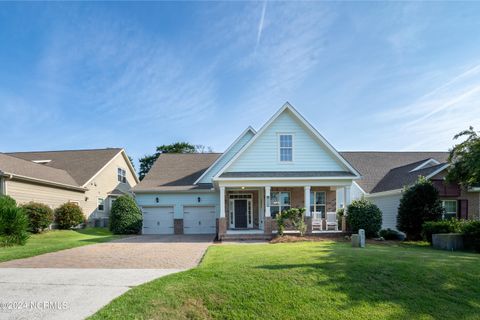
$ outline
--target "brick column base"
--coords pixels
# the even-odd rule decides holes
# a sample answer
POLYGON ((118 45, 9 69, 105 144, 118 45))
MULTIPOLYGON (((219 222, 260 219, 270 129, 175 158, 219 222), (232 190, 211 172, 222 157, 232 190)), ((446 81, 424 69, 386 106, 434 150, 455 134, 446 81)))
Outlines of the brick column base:
POLYGON ((183 219, 174 219, 174 234, 180 234, 178 235, 184 234, 184 232, 183 219))
POLYGON ((312 225, 312 217, 310 216, 311 217, 306 216, 305 218, 306 228, 307 226, 305 234, 307 235, 311 235, 313 230, 312 225))
POLYGON ((272 233, 272 218, 270 217, 264 217, 264 234, 269 235, 273 234, 272 233))
POLYGON ((217 240, 222 240, 223 237, 226 233, 227 227, 227 223, 226 218, 217 218, 216 223, 217 240))

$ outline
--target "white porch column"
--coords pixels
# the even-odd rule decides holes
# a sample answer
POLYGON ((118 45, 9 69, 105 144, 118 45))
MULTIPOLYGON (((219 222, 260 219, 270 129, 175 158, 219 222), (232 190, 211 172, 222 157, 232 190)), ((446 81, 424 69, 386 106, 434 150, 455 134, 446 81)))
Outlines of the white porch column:
POLYGON ((220 218, 225 218, 226 214, 225 213, 225 188, 224 186, 220 186, 220 218))
POLYGON ((310 193, 311 187, 309 186, 305 186, 304 189, 304 203, 306 211, 305 212, 306 217, 310 217, 311 216, 310 201, 310 193))
POLYGON ((344 209, 346 213, 347 208, 350 203, 350 193, 351 187, 349 186, 345 186, 343 190, 343 199, 344 209))
POLYGON ((271 217, 270 204, 270 195, 271 187, 269 186, 265 186, 265 217, 271 217))

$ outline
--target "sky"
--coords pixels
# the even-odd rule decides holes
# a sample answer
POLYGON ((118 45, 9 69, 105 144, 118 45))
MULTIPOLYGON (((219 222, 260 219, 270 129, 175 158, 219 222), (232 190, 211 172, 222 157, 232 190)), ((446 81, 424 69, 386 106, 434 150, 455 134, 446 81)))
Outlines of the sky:
POLYGON ((480 129, 480 2, 261 2, 174 2, 0 3, 0 152, 124 147, 134 159, 154 152, 155 146, 181 141, 209 146, 216 152, 223 152, 249 124, 258 129, 288 100, 339 151, 368 150, 402 151, 413 150, 446 151, 453 145, 453 135, 471 126, 480 129))

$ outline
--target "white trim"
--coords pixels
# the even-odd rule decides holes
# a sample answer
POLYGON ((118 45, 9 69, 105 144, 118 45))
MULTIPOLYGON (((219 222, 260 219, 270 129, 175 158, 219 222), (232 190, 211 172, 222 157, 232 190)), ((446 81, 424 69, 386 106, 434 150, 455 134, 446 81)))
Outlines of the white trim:
POLYGON ((251 131, 255 137, 256 131, 250 126, 241 133, 241 134, 222 154, 213 164, 209 166, 209 168, 193 183, 196 184, 200 182, 204 177, 205 176, 209 173, 214 166, 225 157, 228 152, 245 136, 247 132, 251 131))
POLYGON ((262 126, 262 127, 257 133, 233 158, 222 168, 219 171, 213 178, 213 180, 217 180, 224 171, 230 167, 233 163, 248 147, 254 143, 259 136, 269 127, 271 123, 283 113, 287 109, 293 113, 314 135, 318 140, 324 144, 331 153, 353 173, 355 174, 355 178, 361 178, 360 173, 350 165, 326 139, 302 116, 287 102, 262 126))
POLYGON ((432 158, 429 159, 425 161, 421 164, 415 168, 409 171, 412 172, 413 172, 421 169, 427 166, 428 164, 433 163, 435 165, 441 164, 440 163, 440 162, 432 158))
POLYGON ((132 174, 137 184, 138 183, 140 182, 134 169, 128 158, 124 149, 122 148, 119 152, 112 157, 100 170, 91 177, 88 181, 84 183, 83 187, 85 187, 95 178, 110 164, 113 162, 116 157, 120 154, 122 154, 124 159, 132 174))
POLYGON ((442 166, 438 169, 426 176, 426 179, 430 179, 431 178, 437 174, 443 171, 449 167, 451 165, 449 164, 444 164, 446 165, 442 166))
POLYGON ((480 187, 472 187, 474 188, 470 188, 466 191, 469 192, 480 192, 480 187))
POLYGON ((126 169, 123 169, 125 168, 121 166, 117 166, 117 182, 119 182, 123 184, 126 184, 128 182, 127 178, 127 174, 126 169), (120 181, 118 180, 119 174, 119 170, 120 170, 126 174, 123 177, 122 175, 122 180, 120 181), (123 179, 124 177, 125 181, 123 181, 123 179))
POLYGON ((10 173, 4 172, 1 174, 9 176, 9 180, 13 179, 14 178, 27 181, 34 182, 41 184, 49 185, 58 187, 66 189, 70 189, 84 192, 88 190, 87 188, 76 186, 60 183, 50 181, 46 180, 29 177, 10 173))
POLYGON ((38 164, 42 164, 51 162, 53 160, 33 160, 31 161, 38 164))
POLYGON ((287 181, 296 180, 294 181, 301 180, 308 180, 306 181, 315 180, 351 180, 355 178, 350 176, 351 177, 247 177, 231 178, 233 177, 218 178, 215 180, 220 181, 274 181, 283 180, 287 181))
POLYGON ((387 191, 380 192, 367 194, 366 197, 377 197, 393 195, 401 194, 403 190, 404 189, 396 189, 387 191))
POLYGON ((285 164, 290 164, 294 163, 294 148, 295 142, 294 144, 295 138, 295 134, 292 132, 276 132, 277 140, 277 162, 282 165, 285 164), (283 136, 288 136, 289 134, 292 138, 291 144, 292 143, 291 149, 292 153, 291 156, 292 160, 288 161, 282 161, 281 158, 281 151, 280 138, 283 134, 283 136))
POLYGON ((277 181, 268 180, 264 181, 220 181, 218 186, 231 187, 264 187, 268 186, 273 187, 304 187, 305 185, 309 185, 312 187, 343 187, 351 185, 351 181, 333 180, 317 181, 301 180, 289 181, 281 180, 277 181))
POLYGON ((235 201, 238 200, 246 200, 247 202, 246 212, 247 218, 247 228, 253 228, 253 193, 229 193, 228 196, 229 204, 229 221, 230 219, 232 220, 228 222, 231 228, 236 228, 235 221, 236 214, 235 211, 235 201), (246 195, 251 197, 249 198, 235 199, 234 197, 232 200, 231 196, 235 196, 236 195, 246 195), (230 212, 231 213, 233 213, 231 217, 230 212), (249 206, 250 208, 250 214, 249 211, 249 206), (249 222, 249 217, 250 219, 251 222, 249 222))
POLYGON ((352 184, 355 184, 360 190, 364 195, 368 194, 356 181, 352 181, 352 184))

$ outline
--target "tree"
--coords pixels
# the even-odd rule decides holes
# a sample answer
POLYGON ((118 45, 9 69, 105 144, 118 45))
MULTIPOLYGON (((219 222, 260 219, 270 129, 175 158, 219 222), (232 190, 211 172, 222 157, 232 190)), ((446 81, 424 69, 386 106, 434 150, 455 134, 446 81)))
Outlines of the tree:
POLYGON ((151 155, 146 155, 142 158, 139 159, 140 166, 139 175, 141 181, 149 171, 159 156, 163 153, 201 153, 210 152, 213 150, 209 147, 206 147, 202 145, 193 145, 187 142, 177 142, 172 144, 166 145, 157 146, 155 154, 151 155))
POLYGON ((352 202, 347 208, 347 217, 346 215, 347 223, 352 231, 357 234, 359 229, 364 229, 366 237, 370 238, 377 236, 381 228, 382 224, 382 213, 378 207, 373 203, 366 199, 361 199, 352 201, 352 202))
POLYGON ((140 209, 133 198, 127 195, 124 195, 120 197, 113 203, 110 215, 110 229, 113 233, 118 234, 137 234, 141 231, 143 218, 142 213, 140 209))
POLYGON ((455 140, 461 137, 467 137, 465 141, 455 145, 450 151, 449 160, 450 166, 446 177, 448 182, 456 182, 466 188, 476 185, 480 183, 480 132, 475 132, 473 127, 469 127, 469 129, 461 132, 454 136, 455 140))
POLYGON ((412 186, 404 190, 398 210, 397 223, 397 229, 407 234, 406 235, 409 240, 421 240, 422 225, 426 222, 431 221, 439 221, 444 210, 440 201, 438 192, 431 182, 424 177, 419 177, 418 181, 412 186))

